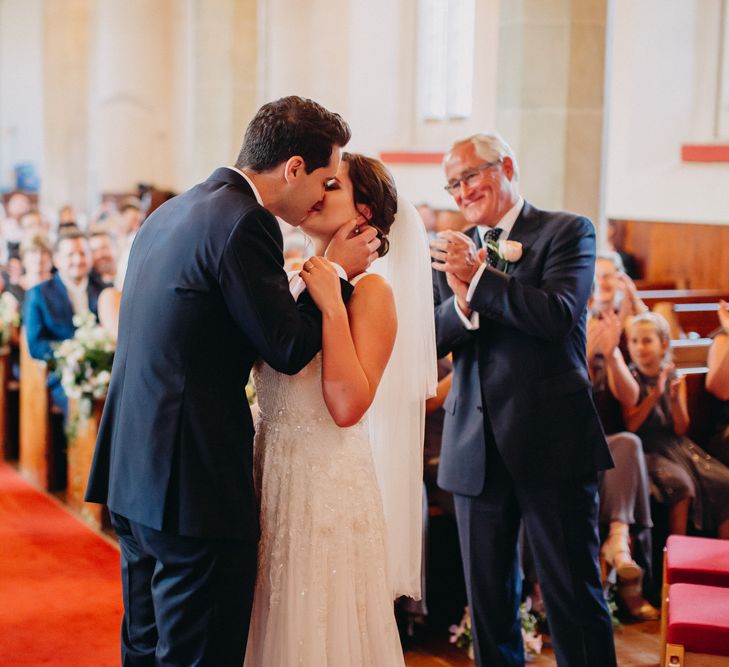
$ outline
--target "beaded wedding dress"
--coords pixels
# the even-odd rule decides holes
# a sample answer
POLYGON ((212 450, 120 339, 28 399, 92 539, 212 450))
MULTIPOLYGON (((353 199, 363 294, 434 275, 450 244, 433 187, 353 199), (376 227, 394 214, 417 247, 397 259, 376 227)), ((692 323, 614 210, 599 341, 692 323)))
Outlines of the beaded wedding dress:
POLYGON ((330 417, 321 392, 321 352, 298 375, 286 376, 259 361, 253 370, 260 410, 254 449, 254 474, 260 501, 261 533, 257 581, 245 663, 245 667, 347 667, 360 666, 387 667, 405 664, 394 617, 392 595, 387 576, 386 535, 383 508, 368 436, 366 417, 353 427, 339 428, 330 417))

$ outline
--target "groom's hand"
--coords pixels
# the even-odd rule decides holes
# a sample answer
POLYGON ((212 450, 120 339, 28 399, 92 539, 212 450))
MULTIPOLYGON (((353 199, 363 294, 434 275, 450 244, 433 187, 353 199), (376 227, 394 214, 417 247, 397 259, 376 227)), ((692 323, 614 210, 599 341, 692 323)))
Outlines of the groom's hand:
POLYGON ((345 223, 334 235, 325 253, 326 258, 330 261, 336 263, 342 267, 350 279, 365 271, 377 257, 377 250, 380 245, 380 240, 376 238, 377 230, 363 222, 361 217, 345 223))
POLYGON ((481 263, 477 249, 472 239, 460 232, 449 230, 438 233, 438 238, 430 242, 431 256, 435 261, 431 264, 435 270, 454 274, 462 282, 470 284, 481 263))

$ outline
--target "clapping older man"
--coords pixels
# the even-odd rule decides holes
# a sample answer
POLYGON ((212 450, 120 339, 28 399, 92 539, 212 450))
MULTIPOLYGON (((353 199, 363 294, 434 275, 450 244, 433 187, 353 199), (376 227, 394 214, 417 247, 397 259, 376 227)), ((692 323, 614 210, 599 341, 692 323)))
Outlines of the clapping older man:
POLYGON ((597 472, 613 465, 591 396, 585 356, 585 313, 594 273, 595 231, 589 219, 570 213, 541 211, 527 202, 519 194, 517 161, 510 147, 498 135, 478 135, 456 143, 444 159, 447 189, 472 227, 464 232, 443 232, 431 243, 434 269, 436 329, 439 357, 452 351, 454 364, 453 388, 445 404, 446 415, 438 480, 441 487, 454 493, 459 533, 471 612, 477 665, 524 665, 519 616, 520 584, 517 537, 522 520, 533 550, 558 664, 579 667, 616 664, 610 616, 603 597, 598 565, 597 500, 597 472))

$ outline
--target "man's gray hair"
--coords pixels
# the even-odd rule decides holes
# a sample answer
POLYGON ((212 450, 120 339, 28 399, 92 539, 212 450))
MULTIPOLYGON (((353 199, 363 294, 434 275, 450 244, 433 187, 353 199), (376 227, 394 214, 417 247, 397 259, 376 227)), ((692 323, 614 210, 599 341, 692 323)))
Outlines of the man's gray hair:
POLYGON ((602 251, 597 253, 596 257, 596 261, 599 260, 610 261, 619 272, 625 272, 624 265, 622 259, 618 253, 614 251, 602 251))
POLYGON ((488 162, 494 162, 503 160, 503 158, 508 156, 512 162, 514 170, 514 178, 518 181, 519 174, 518 165, 513 151, 509 145, 501 136, 496 133, 490 133, 488 134, 480 133, 455 142, 451 148, 449 153, 459 146, 466 143, 473 143, 476 154, 488 162))

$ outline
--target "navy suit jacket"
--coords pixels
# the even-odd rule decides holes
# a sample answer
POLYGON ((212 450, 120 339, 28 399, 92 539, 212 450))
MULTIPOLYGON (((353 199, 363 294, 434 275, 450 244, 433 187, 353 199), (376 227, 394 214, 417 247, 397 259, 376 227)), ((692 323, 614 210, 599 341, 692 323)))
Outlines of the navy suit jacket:
POLYGON ((252 444, 254 430, 244 388, 254 361, 260 356, 277 371, 293 374, 305 366, 321 347, 321 316, 307 292, 295 303, 283 270, 282 235, 276 218, 258 203, 244 177, 229 168, 219 168, 205 181, 163 204, 145 221, 132 246, 121 303, 117 349, 87 491, 88 501, 106 503, 111 511, 154 529, 186 536, 209 538, 258 539, 258 512, 252 477, 252 444))
MULTIPOLYGON (((480 314, 480 329, 468 331, 454 310, 454 297, 442 272, 434 272, 434 287, 437 343, 439 356, 453 352, 454 375, 452 388, 443 406, 446 412, 438 479, 441 488, 464 495, 480 495, 489 467, 485 437, 492 437, 510 475, 516 480, 542 479, 562 480, 613 466, 592 397, 586 362, 586 305, 593 281, 595 257, 595 230, 590 220, 570 213, 540 211, 526 202, 508 238, 523 243, 523 257, 501 271, 487 266, 474 292, 470 306, 480 314)), ((480 245, 476 227, 466 232, 480 245)))
MULTIPOLYGON (((26 293, 23 311, 23 320, 30 353, 33 358, 41 360, 48 360, 54 355, 51 343, 72 338, 76 328, 73 323, 73 308, 67 290, 57 273, 54 277, 35 286, 26 293)), ((89 277, 87 289, 89 308, 96 316, 99 293, 107 286, 89 277)))

